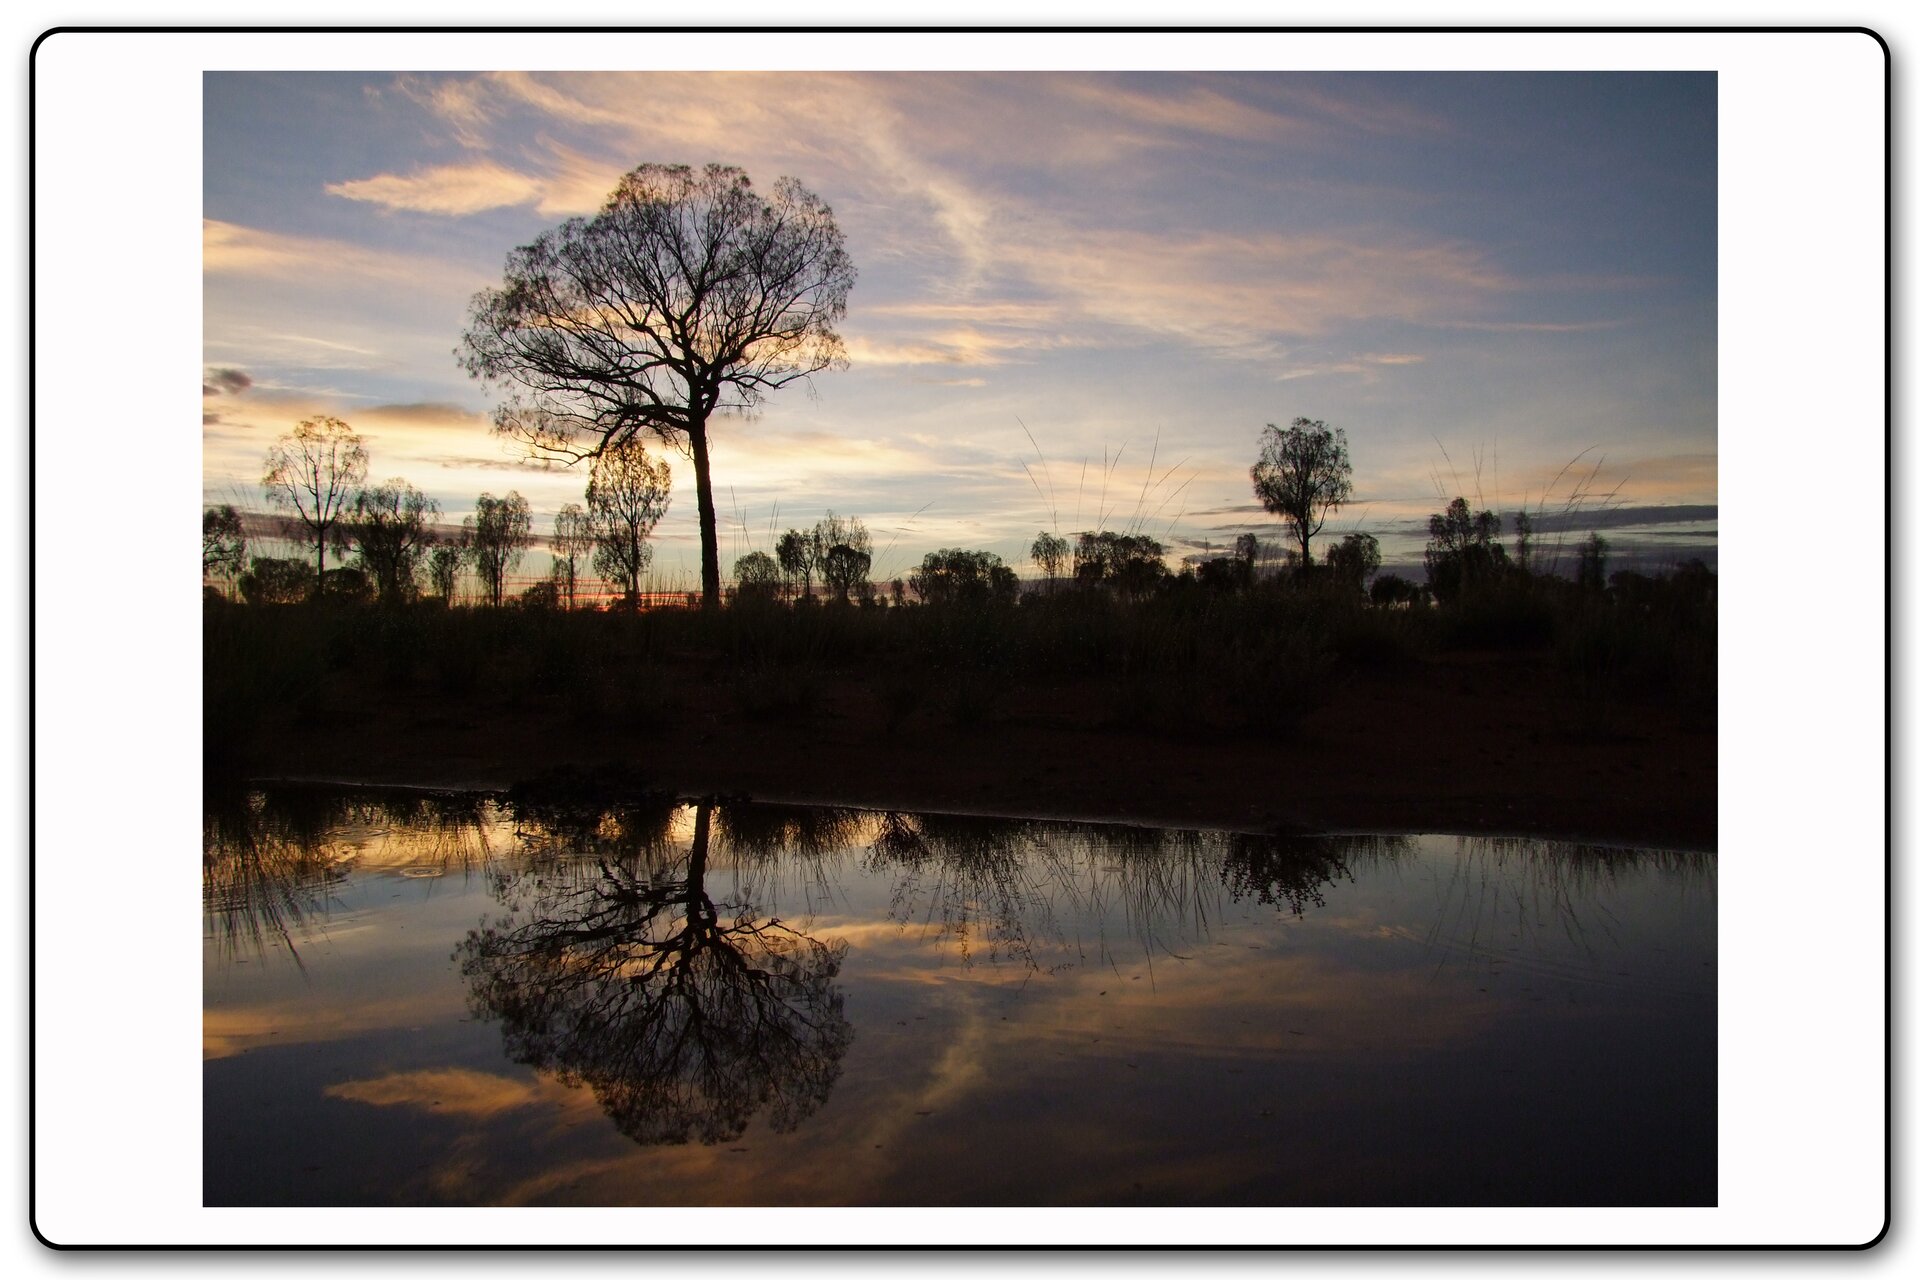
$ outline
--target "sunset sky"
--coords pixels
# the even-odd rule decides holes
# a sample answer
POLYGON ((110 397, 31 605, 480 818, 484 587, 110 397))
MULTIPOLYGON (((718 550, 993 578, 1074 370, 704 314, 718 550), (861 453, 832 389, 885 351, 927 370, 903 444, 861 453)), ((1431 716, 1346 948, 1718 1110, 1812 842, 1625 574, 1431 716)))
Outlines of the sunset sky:
MULTIPOLYGON (((471 295, 498 281, 506 253, 567 217, 595 212, 622 172, 642 162, 739 164, 761 185, 791 174, 831 204, 859 274, 842 327, 852 365, 776 395, 754 419, 719 425, 713 460, 723 563, 831 510, 864 518, 875 535, 875 578, 894 577, 934 546, 986 547, 1028 572, 1026 548, 1039 530, 1142 529, 1185 555, 1252 529, 1278 541, 1283 530, 1253 502, 1247 475, 1263 425, 1309 416, 1348 433, 1355 497, 1325 532, 1373 531, 1392 565, 1418 562, 1426 517, 1457 492, 1499 510, 1557 511, 1589 494, 1569 539, 1592 527, 1652 565, 1714 552, 1716 537, 1716 88, 1713 74, 492 73, 414 74, 207 73, 204 84, 204 497, 259 508, 263 453, 295 421, 321 413, 344 417, 368 440, 372 480, 401 476, 429 492, 456 523, 482 491, 525 493, 543 535, 561 503, 583 500, 585 469, 538 469, 490 428, 491 399, 454 362, 471 295)), ((657 533, 657 570, 698 578, 691 464, 667 450, 675 466, 675 505, 657 533)))

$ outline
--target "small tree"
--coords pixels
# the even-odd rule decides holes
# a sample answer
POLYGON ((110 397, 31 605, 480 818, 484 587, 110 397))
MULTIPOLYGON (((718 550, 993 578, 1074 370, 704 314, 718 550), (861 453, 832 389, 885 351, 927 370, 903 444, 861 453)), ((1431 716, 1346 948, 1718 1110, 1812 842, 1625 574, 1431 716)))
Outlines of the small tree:
POLYGON ((1364 593, 1369 579, 1379 570, 1381 559, 1377 539, 1369 533, 1355 532, 1347 535, 1328 551, 1327 564, 1330 572, 1337 582, 1357 593, 1364 593))
POLYGON ((1030 551, 1032 558, 1046 576, 1049 592, 1053 589, 1055 580, 1070 562, 1070 545, 1067 540, 1054 533, 1042 531, 1033 542, 1030 551))
POLYGON ((1163 544, 1147 535, 1126 535, 1109 532, 1083 532, 1079 535, 1074 557, 1075 578, 1083 585, 1109 584, 1124 594, 1137 595, 1149 590, 1166 575, 1163 544))
POLYGON ((1514 515, 1516 537, 1515 560, 1517 569, 1523 574, 1531 573, 1533 565, 1533 523, 1530 515, 1524 508, 1514 515))
POLYGON ((1424 556, 1429 586, 1437 600, 1447 603, 1495 579, 1509 568, 1506 552, 1498 541, 1501 525, 1499 517, 1490 511, 1473 512, 1464 498, 1455 498, 1444 512, 1429 517, 1429 542, 1424 556))
POLYGON ((801 599, 811 598, 811 582, 816 563, 816 542, 810 533, 790 528, 777 539, 775 554, 781 569, 790 582, 799 582, 801 589, 801 599))
POLYGON ((571 219, 508 255, 502 286, 474 296, 461 361, 472 376, 511 390, 495 418, 499 429, 526 442, 540 456, 589 459, 644 432, 687 449, 693 463, 701 544, 703 602, 712 608, 721 601, 717 529, 707 427, 714 414, 754 409, 771 391, 845 363, 844 345, 833 327, 842 319, 856 274, 829 206, 793 178, 781 178, 762 196, 741 169, 710 164, 704 169, 648 164, 626 173, 597 216, 571 219))
POLYGON ((763 552, 752 552, 737 559, 734 566, 734 575, 737 585, 737 599, 742 602, 753 601, 774 601, 778 598, 783 576, 779 565, 772 557, 763 552))
POLYGON ((824 585, 839 603, 848 603, 850 594, 864 585, 871 566, 871 538, 862 521, 857 518, 838 517, 830 511, 815 527, 810 538, 824 585))
POLYGON ((231 503, 208 508, 203 513, 203 575, 226 583, 229 595, 234 589, 234 584, 245 568, 247 543, 241 516, 231 503))
POLYGON ((490 604, 498 608, 503 602, 505 576, 520 562, 531 542, 531 518, 526 500, 516 491, 511 491, 502 499, 484 493, 478 498, 475 514, 463 520, 463 532, 470 556, 490 604))
POLYGON ((568 503, 556 514, 551 542, 555 563, 555 578, 568 610, 576 606, 578 562, 594 550, 595 538, 592 521, 587 512, 578 503, 568 503))
POLYGON ((1299 546, 1301 575, 1306 576, 1311 565, 1310 540, 1322 527, 1329 512, 1343 505, 1350 497, 1352 472, 1344 430, 1330 429, 1322 422, 1300 417, 1284 431, 1272 424, 1266 426, 1260 457, 1250 471, 1254 492, 1268 511, 1281 518, 1299 546))
POLYGON ((1583 590, 1593 592, 1604 591, 1607 582, 1606 567, 1609 549, 1607 541, 1596 532, 1590 532, 1588 536, 1577 548, 1576 573, 1576 583, 1583 590))
POLYGON ((920 566, 909 575, 910 585, 921 600, 931 605, 958 604, 1011 603, 1017 595, 1019 581, 1013 570, 1004 565, 1000 557, 992 552, 948 548, 926 553, 920 566))
POLYGON ((417 574, 436 538, 432 523, 440 514, 439 504, 401 478, 359 491, 344 524, 347 539, 356 549, 359 565, 369 575, 381 603, 391 605, 410 601, 418 591, 417 574))
POLYGON ((241 594, 249 605, 289 604, 310 599, 317 593, 316 577, 313 567, 304 560, 263 557, 257 557, 252 560, 249 570, 240 576, 238 584, 241 594))
POLYGON ((1250 531, 1239 534, 1235 539, 1233 557, 1244 566, 1244 576, 1251 583, 1260 557, 1261 545, 1256 534, 1250 531))
POLYGON ((315 592, 325 577, 327 544, 337 536, 337 526, 350 505, 353 492, 365 480, 368 458, 361 438, 341 419, 324 416, 303 421, 268 450, 262 483, 270 503, 293 514, 292 526, 296 536, 314 546, 316 553, 315 592))
POLYGON ((444 602, 451 605, 457 584, 459 572, 467 551, 466 541, 464 536, 455 541, 443 542, 433 548, 428 561, 428 577, 435 594, 444 602))
POLYGON ((638 607, 640 584, 653 556, 647 539, 670 505, 672 472, 664 460, 651 460, 637 436, 610 447, 594 460, 587 495, 587 507, 597 547, 594 558, 595 571, 618 587, 630 609, 638 607))

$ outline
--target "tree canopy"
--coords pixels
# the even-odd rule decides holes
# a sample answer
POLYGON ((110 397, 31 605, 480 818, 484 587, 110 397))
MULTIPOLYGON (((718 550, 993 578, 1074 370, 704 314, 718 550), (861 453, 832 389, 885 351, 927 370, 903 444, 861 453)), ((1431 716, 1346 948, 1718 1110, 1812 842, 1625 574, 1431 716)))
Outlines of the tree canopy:
POLYGON ((596 216, 568 220, 508 255, 501 285, 474 296, 459 356, 470 375, 508 390, 495 424, 542 456, 584 460, 645 431, 688 451, 694 464, 701 536, 704 603, 719 604, 720 580, 707 425, 713 414, 751 410, 770 392, 846 362, 844 345, 836 332, 856 273, 829 206, 797 181, 783 176, 764 196, 738 167, 645 164, 626 174, 596 216))
POLYGON ((1324 422, 1299 417, 1285 431, 1270 423, 1265 430, 1260 457, 1250 470, 1254 493, 1268 510, 1282 520, 1300 547, 1300 573, 1308 573, 1311 563, 1310 540, 1323 527, 1327 514, 1350 499, 1352 471, 1344 429, 1329 429, 1324 422))
POLYGON ((293 431, 281 437, 268 451, 262 485, 272 505, 292 512, 291 532, 316 548, 315 590, 325 581, 327 543, 338 536, 338 525, 366 474, 368 458, 361 438, 342 420, 327 415, 301 421, 293 431))

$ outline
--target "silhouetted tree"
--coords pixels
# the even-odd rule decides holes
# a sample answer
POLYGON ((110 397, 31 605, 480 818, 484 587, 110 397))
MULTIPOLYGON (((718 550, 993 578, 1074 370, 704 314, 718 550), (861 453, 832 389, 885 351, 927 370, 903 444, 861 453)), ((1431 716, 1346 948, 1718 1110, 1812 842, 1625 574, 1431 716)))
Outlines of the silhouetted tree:
POLYGON ((752 552, 737 559, 734 566, 734 574, 737 586, 737 598, 741 600, 770 601, 778 598, 783 578, 780 568, 775 560, 764 552, 752 552))
POLYGON ((1301 575, 1307 575, 1311 566, 1310 538, 1320 530, 1329 512, 1344 504, 1350 497, 1352 472, 1344 430, 1330 429, 1323 422, 1300 417, 1284 431, 1270 423, 1266 427, 1259 459, 1250 470, 1254 492, 1268 511, 1281 518, 1299 545, 1301 575))
POLYGON ((375 597, 374 585, 365 572, 358 567, 347 566, 327 570, 320 584, 319 598, 339 604, 360 605, 370 603, 375 597))
POLYGON ((1018 590, 1018 576, 993 552, 946 548, 926 553, 920 566, 909 575, 910 585, 921 600, 929 604, 1012 602, 1018 590))
MULTIPOLYGON (((712 805, 698 804, 690 847, 682 854, 656 832, 608 848, 606 817, 578 827, 574 869, 545 867, 502 885, 503 901, 518 889, 531 897, 525 906, 468 934, 458 953, 476 1014, 499 1022, 508 1053, 516 1060, 588 1088, 619 1130, 640 1144, 730 1143, 763 1111, 775 1132, 791 1131, 822 1105, 830 1094, 853 1034, 836 981, 846 948, 808 937, 776 919, 763 918, 745 897, 717 898, 707 884, 712 805)), ((613 817, 614 841, 646 820, 622 813, 613 817)))
POLYGON ((433 548, 428 561, 428 577, 434 591, 444 602, 451 604, 457 584, 459 571, 467 552, 464 533, 459 540, 444 542, 433 548))
POLYGON ((1070 544, 1063 538, 1054 533, 1042 531, 1033 542, 1030 551, 1032 558, 1046 576, 1049 592, 1053 589, 1054 582, 1070 561, 1070 544))
POLYGON ((665 460, 650 460, 639 437, 630 436, 604 449, 593 461, 591 479, 587 491, 587 506, 597 545, 594 560, 596 572, 619 587, 628 606, 637 609, 641 582, 653 554, 646 541, 671 502, 671 472, 665 460))
POLYGON ((648 164, 626 173, 597 216, 570 219, 508 255, 502 287, 475 295, 463 341, 462 363, 471 375, 512 391, 495 423, 540 454, 580 460, 646 431, 688 450, 694 465, 702 554, 703 602, 711 608, 720 602, 720 575, 707 426, 713 414, 752 409, 772 390, 845 363, 844 345, 833 327, 844 315, 855 271, 829 207, 793 178, 781 178, 762 196, 741 169, 709 164, 705 169, 648 164))
POLYGON ((440 512, 439 504, 401 478, 359 491, 343 524, 347 541, 356 549, 359 565, 370 577, 382 604, 400 604, 412 599, 418 590, 417 575, 422 563, 436 539, 433 522, 440 512))
POLYGON ((230 594, 245 567, 247 542, 241 516, 231 503, 206 508, 203 513, 203 575, 226 582, 230 594))
POLYGON ((1368 580, 1379 569, 1381 558, 1377 539, 1369 533, 1355 532, 1347 535, 1328 551, 1327 562, 1330 573, 1338 582, 1351 587, 1356 594, 1365 593, 1368 580))
POLYGON ((551 542, 558 582, 569 610, 575 607, 577 595, 578 562, 594 550, 595 540, 592 522, 587 512, 578 503, 567 503, 556 514, 551 542))
POLYGON ((368 458, 361 438, 341 419, 325 416, 302 421, 268 450, 262 484, 271 503, 294 514, 290 525, 295 535, 316 548, 315 590, 325 578, 327 544, 336 537, 337 525, 346 512, 356 488, 365 480, 368 458))
POLYGON ((1533 532, 1532 516, 1523 508, 1514 517, 1516 535, 1515 564, 1519 571, 1524 574, 1532 572, 1533 532))
POLYGON ((1419 599, 1420 589, 1418 585, 1398 574, 1384 573, 1375 578, 1369 590, 1369 598, 1374 605, 1412 604, 1419 599))
POLYGON ((775 554, 782 571, 790 581, 798 581, 801 585, 801 598, 811 598, 811 580, 815 565, 815 542, 809 533, 790 528, 777 539, 775 554))
POLYGON ((241 575, 238 585, 243 598, 251 605, 287 604, 310 599, 317 594, 316 577, 313 567, 304 560, 263 557, 255 557, 247 572, 241 575))
POLYGON ((1234 547, 1234 558, 1245 564, 1247 577, 1251 580, 1260 558, 1261 546, 1257 535, 1252 532, 1244 532, 1236 536, 1234 547))
POLYGON ((1424 556, 1429 586, 1437 599, 1445 604, 1492 580, 1507 570, 1508 560, 1504 549, 1497 540, 1500 532, 1500 517, 1489 511, 1472 512, 1464 498, 1455 498, 1444 512, 1429 517, 1429 541, 1424 556))
POLYGON ((531 542, 531 521, 527 502, 517 491, 511 491, 502 499, 483 493, 476 502, 476 513, 463 521, 463 535, 471 559, 490 604, 497 608, 502 603, 505 575, 520 562, 531 542))
POLYGON ((871 538, 863 522, 856 517, 840 518, 830 511, 814 528, 812 539, 824 586, 840 603, 847 603, 850 593, 865 585, 871 565, 871 538))
POLYGON ((1602 592, 1606 586, 1606 565, 1609 549, 1607 541, 1596 532, 1590 532, 1588 536, 1577 548, 1576 571, 1576 583, 1583 591, 1602 592))
POLYGON ((1075 579, 1083 585, 1110 584, 1128 596, 1142 594, 1157 584, 1166 574, 1163 544, 1147 535, 1125 535, 1112 532, 1082 532, 1078 536, 1074 557, 1075 579))

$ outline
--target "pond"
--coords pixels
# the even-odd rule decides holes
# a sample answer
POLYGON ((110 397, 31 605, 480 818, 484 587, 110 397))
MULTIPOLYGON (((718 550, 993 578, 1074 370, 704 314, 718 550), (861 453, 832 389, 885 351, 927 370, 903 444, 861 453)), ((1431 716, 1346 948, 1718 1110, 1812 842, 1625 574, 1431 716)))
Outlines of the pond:
POLYGON ((204 1201, 209 1205, 1713 1205, 1716 1200, 1716 866, 1711 854, 1457 836, 1275 836, 631 796, 611 805, 564 798, 285 787, 208 796, 204 830, 204 1201))

